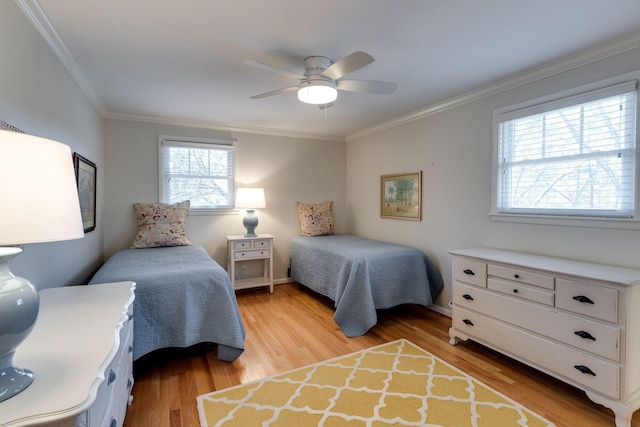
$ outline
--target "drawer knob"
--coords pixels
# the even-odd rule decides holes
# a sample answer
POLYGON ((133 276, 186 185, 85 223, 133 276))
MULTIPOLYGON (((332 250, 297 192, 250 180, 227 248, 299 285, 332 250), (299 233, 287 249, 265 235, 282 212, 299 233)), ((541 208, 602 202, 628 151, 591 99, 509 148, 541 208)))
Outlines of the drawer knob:
POLYGON ((467 294, 465 294, 464 293, 463 298, 470 301, 473 301, 474 299, 471 295, 467 294))
POLYGON ((594 303, 594 301, 587 297, 582 295, 577 295, 579 296, 574 296, 573 299, 581 303, 595 304, 594 303))
POLYGON ((112 384, 116 379, 116 373, 111 369, 109 373, 108 380, 108 385, 112 384))
POLYGON ((585 331, 575 331, 574 334, 584 339, 589 339, 595 341, 596 341, 596 338, 594 337, 589 333, 585 331))
POLYGON ((468 269, 466 269, 462 272, 468 275, 472 275, 471 276, 475 275, 475 274, 472 270, 468 269))
POLYGON ((514 294, 515 293, 518 293, 518 289, 513 289, 514 294))
POLYGON ((514 278, 519 279, 520 277, 517 273, 516 275, 515 273, 514 278))
POLYGON ((466 325, 473 326, 474 326, 473 322, 471 320, 467 319, 463 319, 463 321, 466 325))
POLYGON ((596 376, 596 375, 591 369, 586 366, 582 365, 575 365, 574 367, 582 373, 585 374, 590 374, 588 375, 596 376))

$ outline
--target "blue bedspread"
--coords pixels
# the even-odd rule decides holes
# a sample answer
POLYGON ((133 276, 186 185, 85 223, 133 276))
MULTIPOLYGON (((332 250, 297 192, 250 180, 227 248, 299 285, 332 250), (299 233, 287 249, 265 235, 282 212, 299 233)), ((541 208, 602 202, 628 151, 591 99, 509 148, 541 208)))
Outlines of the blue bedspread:
POLYGON ((291 245, 291 278, 317 292, 332 299, 336 308, 334 319, 344 333, 350 337, 362 335, 377 323, 376 309, 388 308, 403 304, 431 305, 434 299, 444 286, 441 275, 428 256, 412 247, 347 235, 331 235, 329 236, 298 236, 293 238, 291 245))
POLYGON ((227 361, 234 361, 244 350, 245 330, 240 316, 234 291, 227 272, 213 260, 201 246, 181 246, 143 249, 124 249, 114 254, 91 279, 90 284, 130 280, 136 283, 134 306, 134 360, 154 350, 170 347, 187 347, 198 343, 209 342, 218 344, 218 358, 227 361))

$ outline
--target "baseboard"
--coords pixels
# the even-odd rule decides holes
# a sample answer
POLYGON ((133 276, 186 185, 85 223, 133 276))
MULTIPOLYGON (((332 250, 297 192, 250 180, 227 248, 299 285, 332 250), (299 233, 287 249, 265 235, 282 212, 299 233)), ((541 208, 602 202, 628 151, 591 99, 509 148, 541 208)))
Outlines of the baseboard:
POLYGON ((438 305, 432 305, 428 306, 428 308, 436 312, 444 315, 450 317, 452 317, 451 309, 444 308, 438 305))

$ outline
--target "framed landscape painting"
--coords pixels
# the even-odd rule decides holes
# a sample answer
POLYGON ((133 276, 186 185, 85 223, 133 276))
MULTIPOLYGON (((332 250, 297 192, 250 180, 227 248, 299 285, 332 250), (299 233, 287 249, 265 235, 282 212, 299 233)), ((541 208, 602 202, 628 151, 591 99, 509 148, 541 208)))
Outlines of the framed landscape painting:
POLYGON ((421 191, 422 171, 385 175, 381 175, 381 196, 380 217, 385 218, 421 221, 422 202, 421 204, 421 191))

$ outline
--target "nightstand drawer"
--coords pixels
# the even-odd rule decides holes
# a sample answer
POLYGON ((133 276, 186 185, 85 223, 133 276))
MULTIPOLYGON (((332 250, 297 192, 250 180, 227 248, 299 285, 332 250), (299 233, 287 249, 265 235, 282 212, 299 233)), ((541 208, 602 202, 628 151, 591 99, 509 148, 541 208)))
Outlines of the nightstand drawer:
POLYGON ((267 249, 268 250, 254 250, 235 252, 234 255, 234 259, 237 260, 248 259, 252 259, 269 258, 271 255, 271 251, 267 249))
POLYGON ((259 239, 253 241, 253 246, 251 246, 255 249, 263 249, 270 248, 271 246, 271 240, 269 239, 259 239))
POLYGON ((252 244, 251 241, 239 241, 233 243, 233 248, 236 250, 246 249, 250 249, 252 248, 252 244))

